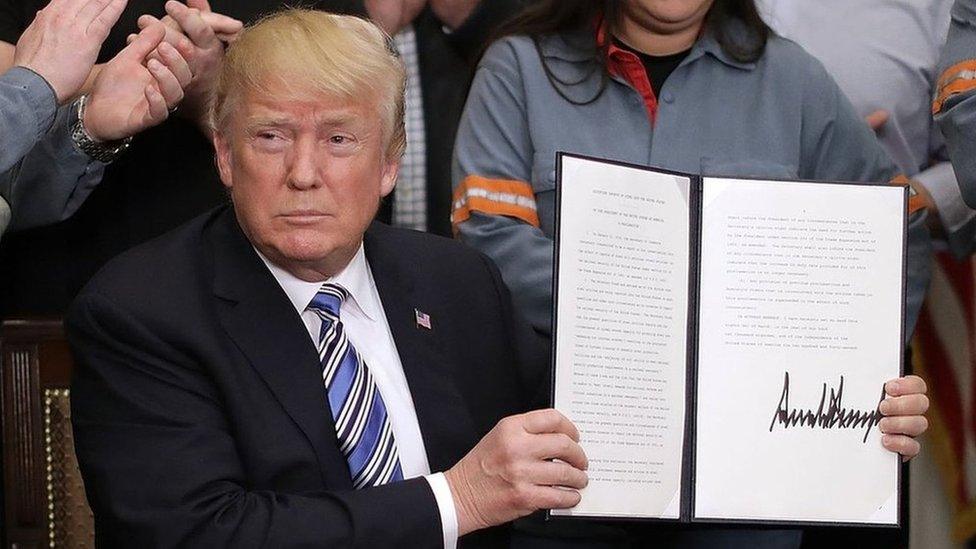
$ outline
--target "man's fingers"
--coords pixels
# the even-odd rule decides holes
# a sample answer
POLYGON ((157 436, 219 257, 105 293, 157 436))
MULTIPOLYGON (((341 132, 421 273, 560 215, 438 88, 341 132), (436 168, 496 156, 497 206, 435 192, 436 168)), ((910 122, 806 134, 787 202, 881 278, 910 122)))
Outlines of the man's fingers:
POLYGON ((178 22, 170 16, 166 15, 161 20, 167 27, 176 31, 182 34, 182 31, 180 27, 178 22))
POLYGON ((158 58, 176 78, 180 86, 184 89, 189 85, 192 80, 192 72, 187 62, 174 47, 163 41, 155 51, 159 54, 158 58))
POLYGON ((102 42, 106 39, 109 33, 120 17, 126 6, 128 0, 110 0, 88 25, 86 31, 87 35, 102 42))
POLYGON ((159 24, 146 27, 141 31, 132 42, 117 55, 124 57, 131 61, 136 62, 141 64, 146 57, 156 49, 163 40, 166 34, 164 25, 159 24))
POLYGON ((892 380, 885 384, 885 392, 891 396, 900 396, 910 394, 926 393, 927 389, 926 383, 921 377, 914 375, 911 375, 892 380))
POLYGON ((203 12, 201 9, 201 17, 204 21, 219 38, 223 35, 227 36, 234 35, 242 31, 243 27, 243 23, 236 19, 222 14, 210 12, 203 12))
POLYGON ((522 416, 522 426, 525 431, 533 434, 546 433, 562 433, 577 441, 579 440, 579 432, 569 419, 555 409, 545 409, 528 412, 522 416))
POLYGON ((68 17, 72 21, 73 25, 79 26, 87 31, 92 22, 111 4, 112 0, 87 0, 77 7, 75 13, 67 12, 63 12, 64 16, 68 17))
POLYGON ((928 427, 928 422, 925 416, 900 416, 896 417, 884 417, 879 423, 879 428, 881 432, 886 434, 905 435, 916 437, 924 433, 928 427))
POLYGON ((176 106, 183 97, 183 89, 176 77, 169 69, 156 59, 152 59, 147 64, 148 69, 156 81, 157 87, 164 100, 168 110, 176 106))
POLYGON ((531 496, 531 500, 534 504, 535 509, 562 509, 574 507, 580 502, 581 498, 580 494, 577 490, 562 488, 543 486, 539 486, 532 489, 531 496))
POLYGON ((897 453, 903 456, 906 461, 917 455, 920 450, 920 444, 914 439, 910 437, 902 435, 883 435, 882 440, 883 446, 890 451, 897 453))
POLYGON ((145 95, 148 105, 147 113, 144 117, 144 127, 151 127, 160 123, 168 117, 169 109, 164 98, 156 88, 155 85, 150 84, 146 88, 145 95))
POLYGON ((45 16, 51 16, 51 17, 64 15, 73 19, 77 16, 82 9, 88 4, 88 0, 52 0, 49 4, 37 13, 44 12, 45 16))
POLYGON ((585 472, 566 463, 555 461, 536 462, 527 468, 527 475, 530 482, 537 485, 548 486, 559 486, 580 489, 585 488, 588 483, 588 478, 585 472))
POLYGON ((203 20, 198 9, 188 7, 174 0, 169 0, 165 5, 165 9, 168 15, 178 22, 183 31, 198 48, 206 49, 218 45, 219 41, 213 31, 203 20))
POLYGON ((533 457, 545 460, 552 459, 559 459, 581 470, 588 470, 588 460, 581 446, 567 435, 562 433, 549 433, 532 436, 531 453, 533 457))
POLYGON ((923 415, 928 409, 929 405, 929 401, 926 395, 922 394, 912 394, 904 396, 892 397, 887 398, 880 403, 879 409, 884 416, 910 416, 923 415))
POLYGON ((144 29, 154 25, 162 24, 165 29, 165 41, 175 46, 180 53, 185 56, 190 56, 193 52, 193 45, 189 38, 184 35, 178 23, 170 17, 165 17, 161 20, 149 14, 138 17, 137 24, 140 29, 144 29))
POLYGON ((884 110, 877 110, 864 117, 869 126, 876 132, 882 129, 888 120, 889 118, 889 113, 884 110))
POLYGON ((211 8, 209 2, 206 0, 187 0, 187 5, 192 8, 198 9, 202 13, 211 12, 211 8))

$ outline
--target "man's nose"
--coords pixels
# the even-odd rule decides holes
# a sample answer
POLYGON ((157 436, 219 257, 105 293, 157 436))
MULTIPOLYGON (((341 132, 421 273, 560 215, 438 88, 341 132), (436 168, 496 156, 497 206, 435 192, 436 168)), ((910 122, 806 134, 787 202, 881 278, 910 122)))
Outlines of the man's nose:
POLYGON ((316 143, 314 139, 303 138, 296 141, 292 151, 292 156, 289 168, 288 181, 290 186, 297 189, 307 189, 317 187, 320 183, 319 165, 321 158, 316 148, 316 143))

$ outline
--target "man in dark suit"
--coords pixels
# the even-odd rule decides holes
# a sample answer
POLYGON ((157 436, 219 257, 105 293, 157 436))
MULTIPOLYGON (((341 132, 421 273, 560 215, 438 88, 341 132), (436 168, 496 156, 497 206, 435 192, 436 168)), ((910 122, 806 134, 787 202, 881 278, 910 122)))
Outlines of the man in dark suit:
POLYGON ((573 507, 586 480, 586 462, 573 424, 552 409, 522 413, 544 387, 546 364, 527 338, 534 334, 517 322, 499 273, 486 258, 449 240, 370 224, 382 197, 392 190, 404 141, 402 111, 404 70, 377 28, 361 19, 300 10, 282 13, 245 31, 227 51, 214 98, 214 138, 220 174, 233 202, 112 261, 82 292, 68 319, 68 333, 79 363, 72 394, 76 449, 96 522, 97 540, 102 546, 302 547, 454 547, 498 547, 508 533, 495 527, 539 509, 573 507))

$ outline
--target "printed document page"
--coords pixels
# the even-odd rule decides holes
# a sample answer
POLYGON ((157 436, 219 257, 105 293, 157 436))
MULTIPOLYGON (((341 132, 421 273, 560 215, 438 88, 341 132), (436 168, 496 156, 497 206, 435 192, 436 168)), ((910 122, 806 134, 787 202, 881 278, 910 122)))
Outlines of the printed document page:
POLYGON ((707 178, 703 180, 694 519, 712 519, 897 524, 899 457, 883 448, 878 423, 884 382, 899 376, 902 341, 903 304, 904 188, 895 187, 707 178))
POLYGON ((578 506, 554 515, 680 518, 681 466, 685 421, 689 261, 689 178, 567 156, 561 157, 561 200, 556 303, 555 407, 569 417, 581 432, 582 446, 589 459, 589 483, 578 506))

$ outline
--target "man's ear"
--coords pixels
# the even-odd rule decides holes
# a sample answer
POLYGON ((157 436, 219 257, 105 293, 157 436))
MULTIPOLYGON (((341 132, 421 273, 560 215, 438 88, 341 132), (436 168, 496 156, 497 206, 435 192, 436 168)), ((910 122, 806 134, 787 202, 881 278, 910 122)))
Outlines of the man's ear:
POLYGON ((392 192, 395 186, 400 165, 400 159, 387 161, 383 171, 381 185, 381 197, 386 197, 392 192))
POLYGON ((230 142, 225 134, 221 131, 214 131, 213 136, 213 143, 216 154, 217 165, 220 178, 225 187, 229 189, 233 187, 232 174, 232 158, 230 142))

